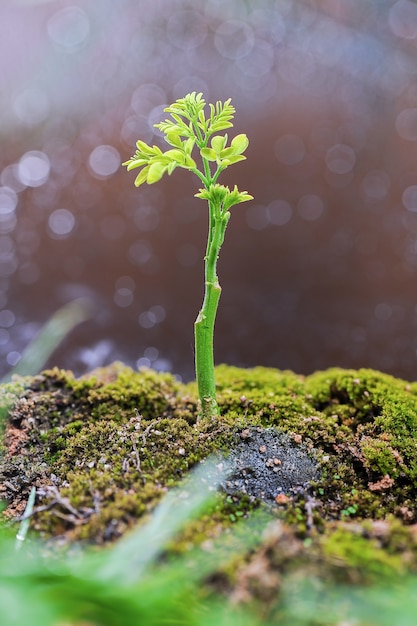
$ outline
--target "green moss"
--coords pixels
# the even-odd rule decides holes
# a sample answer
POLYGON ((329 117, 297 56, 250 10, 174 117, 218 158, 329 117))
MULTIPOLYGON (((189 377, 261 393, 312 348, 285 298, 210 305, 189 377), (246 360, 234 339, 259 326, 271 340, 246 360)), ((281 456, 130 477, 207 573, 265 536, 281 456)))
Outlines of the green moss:
POLYGON ((347 526, 337 528, 332 532, 327 533, 325 537, 321 539, 322 553, 322 559, 333 569, 333 579, 336 580, 340 577, 343 581, 360 576, 361 581, 368 583, 391 579, 395 576, 406 573, 406 565, 400 554, 381 549, 381 544, 378 538, 365 536, 347 526))
POLYGON ((407 525, 417 522, 415 502, 417 493, 417 386, 371 370, 344 370, 335 368, 306 377, 261 367, 250 370, 221 366, 215 369, 221 415, 217 421, 198 420, 196 384, 181 385, 173 376, 146 370, 137 373, 119 363, 76 380, 71 373, 53 369, 35 377, 2 386, 2 397, 9 414, 6 430, 5 456, 0 471, 10 516, 22 509, 32 483, 38 487, 38 511, 31 525, 45 536, 65 535, 68 539, 102 544, 116 539, 139 521, 146 518, 167 490, 178 483, 194 466, 213 453, 227 454, 234 442, 244 441, 250 429, 273 429, 286 433, 296 447, 301 446, 320 468, 312 484, 281 493, 275 505, 266 507, 248 493, 219 496, 209 513, 191 524, 171 549, 179 552, 239 527, 240 519, 250 520, 254 509, 262 508, 287 526, 300 559, 279 559, 274 547, 265 548, 270 568, 295 567, 294 563, 319 562, 344 573, 366 571, 369 578, 417 567, 416 549, 407 525), (389 539, 373 536, 372 525, 389 520, 389 539), (359 524, 362 532, 346 531, 347 522, 359 524))
POLYGON ((370 437, 363 437, 361 448, 364 458, 364 464, 371 471, 384 475, 388 474, 393 477, 398 476, 399 472, 398 464, 394 450, 386 441, 373 439, 370 437))
MULTIPOLYGON (((4 436, 4 428, 8 415, 13 409, 24 392, 24 388, 25 388, 23 379, 19 379, 14 381, 1 384, 0 387, 0 436, 4 436)), ((3 441, 0 441, 0 454, 4 450, 3 441)))
POLYGON ((121 364, 116 364, 113 370, 115 378, 105 385, 96 385, 88 390, 84 400, 91 405, 93 417, 97 418, 105 416, 111 411, 113 419, 117 416, 123 418, 126 411, 134 412, 138 411, 145 419, 171 412, 175 397, 179 389, 179 385, 171 374, 158 374, 152 370, 142 369, 140 375, 134 375, 131 369, 121 364))

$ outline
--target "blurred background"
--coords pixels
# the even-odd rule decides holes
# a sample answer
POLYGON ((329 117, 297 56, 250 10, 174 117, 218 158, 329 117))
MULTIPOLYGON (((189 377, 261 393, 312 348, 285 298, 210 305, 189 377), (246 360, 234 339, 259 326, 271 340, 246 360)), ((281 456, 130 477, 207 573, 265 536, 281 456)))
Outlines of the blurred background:
POLYGON ((206 203, 193 197, 199 183, 189 172, 178 170, 155 186, 134 187, 135 171, 128 173, 120 165, 134 153, 137 138, 153 143, 161 141, 152 124, 164 118, 163 107, 191 91, 203 92, 207 102, 231 98, 236 109, 234 134, 245 132, 251 139, 246 161, 229 168, 220 182, 239 186, 256 197, 254 201, 234 207, 218 266, 223 291, 216 325, 216 361, 242 366, 265 365, 306 373, 331 366, 372 367, 413 381, 417 375, 417 3, 407 0, 154 0, 53 0, 2 0, 0 10, 0 376, 17 364, 26 346, 58 308, 79 297, 89 304, 93 316, 73 330, 48 362, 81 373, 119 358, 134 367, 145 365, 172 371, 186 381, 193 377, 193 324, 203 297, 203 258, 207 233, 206 203))

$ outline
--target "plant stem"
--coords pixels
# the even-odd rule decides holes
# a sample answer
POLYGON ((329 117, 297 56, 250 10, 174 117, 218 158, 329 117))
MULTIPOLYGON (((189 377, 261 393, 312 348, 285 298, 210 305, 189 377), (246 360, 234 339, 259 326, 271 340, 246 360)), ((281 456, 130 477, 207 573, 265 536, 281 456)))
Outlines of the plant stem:
POLYGON ((204 113, 205 102, 201 93, 191 92, 165 109, 173 117, 155 125, 161 131, 166 135, 165 139, 171 147, 164 154, 157 145, 151 146, 138 139, 136 154, 123 164, 129 169, 141 168, 135 180, 135 185, 139 186, 144 183, 153 184, 162 178, 165 173, 171 174, 177 166, 190 170, 199 178, 203 186, 195 196, 208 201, 209 209, 209 230, 205 261, 205 289, 202 307, 195 322, 195 364, 200 406, 200 415, 206 418, 215 418, 219 413, 216 397, 214 366, 214 350, 213 344, 215 320, 221 291, 216 271, 216 265, 232 206, 253 199, 247 192, 239 192, 236 184, 232 190, 225 186, 217 184, 218 177, 227 167, 246 158, 243 154, 249 142, 245 134, 236 135, 227 148, 228 134, 220 135, 216 134, 233 126, 232 121, 235 111, 230 98, 223 103, 219 101, 210 105, 209 117, 204 113), (199 151, 203 167, 199 169, 191 155, 195 145, 199 151))
POLYGON ((203 418, 215 418, 219 412, 216 397, 214 365, 214 347, 213 342, 215 321, 221 290, 216 269, 217 261, 224 236, 225 229, 228 221, 221 212, 221 206, 209 200, 209 233, 205 261, 205 292, 202 306, 195 323, 195 356, 196 376, 201 407, 201 414, 203 418))

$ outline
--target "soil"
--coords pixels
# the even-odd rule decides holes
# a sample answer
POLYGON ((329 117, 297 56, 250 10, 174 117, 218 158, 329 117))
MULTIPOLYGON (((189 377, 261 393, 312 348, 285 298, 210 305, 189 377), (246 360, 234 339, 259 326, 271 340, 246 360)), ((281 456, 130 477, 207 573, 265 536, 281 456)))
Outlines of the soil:
POLYGON ((8 524, 23 514, 32 486, 36 487, 36 502, 30 529, 51 542, 105 546, 148 517, 165 493, 180 482, 196 466, 215 456, 230 469, 210 510, 189 525, 169 548, 170 552, 182 553, 199 544, 207 551, 213 541, 262 516, 263 526, 252 525, 258 544, 225 565, 207 579, 208 588, 227 593, 234 602, 262 602, 263 610, 273 613, 283 582, 301 576, 358 585, 395 579, 417 571, 417 385, 371 370, 332 369, 305 377, 268 368, 241 369, 222 365, 215 370, 221 416, 215 421, 199 419, 195 384, 182 385, 172 375, 146 370, 136 372, 119 363, 77 379, 71 372, 53 369, 34 377, 18 378, 0 387, 2 410, 6 415, 0 475, 0 494, 6 505, 3 514, 8 524))

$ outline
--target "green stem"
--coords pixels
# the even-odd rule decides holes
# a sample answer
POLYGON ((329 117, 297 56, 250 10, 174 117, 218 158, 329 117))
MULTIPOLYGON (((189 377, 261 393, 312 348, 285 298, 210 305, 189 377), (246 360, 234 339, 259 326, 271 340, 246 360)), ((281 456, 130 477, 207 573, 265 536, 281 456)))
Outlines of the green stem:
POLYGON ((207 249, 205 259, 205 292, 202 306, 195 323, 195 354, 196 376, 201 407, 201 414, 203 418, 214 418, 219 414, 216 398, 214 367, 214 328, 216 315, 221 292, 221 288, 218 280, 216 268, 219 252, 223 241, 225 228, 227 223, 221 213, 221 208, 209 200, 209 233, 207 249))

